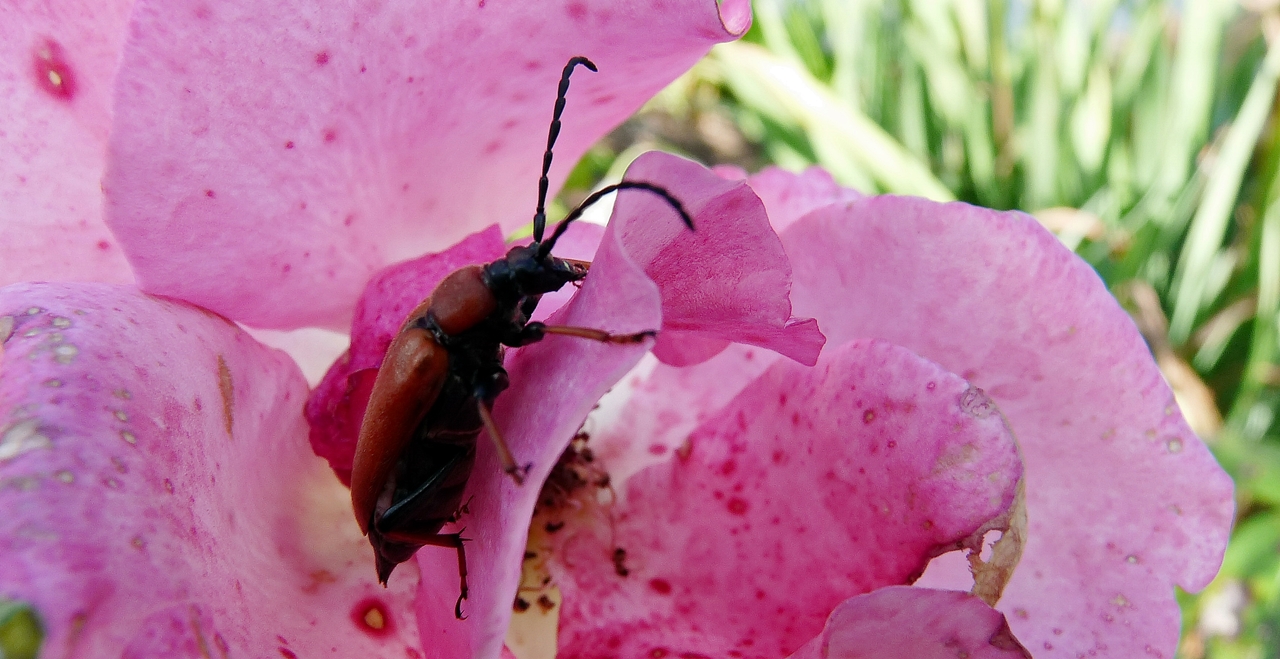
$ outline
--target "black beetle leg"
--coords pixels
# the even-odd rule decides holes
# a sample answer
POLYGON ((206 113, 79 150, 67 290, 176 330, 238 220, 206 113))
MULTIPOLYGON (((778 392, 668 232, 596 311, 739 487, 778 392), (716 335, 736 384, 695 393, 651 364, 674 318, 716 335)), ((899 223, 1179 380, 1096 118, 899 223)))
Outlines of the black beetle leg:
POLYGON ((484 400, 477 401, 479 414, 486 429, 493 442, 498 453, 499 460, 504 472, 511 476, 517 485, 522 485, 525 477, 532 465, 527 465, 522 468, 518 466, 510 449, 492 417, 490 409, 484 400))
POLYGON ((395 542, 402 542, 408 544, 425 545, 453 548, 457 550, 458 567, 460 578, 460 595, 455 605, 455 617, 460 620, 467 619, 461 610, 462 601, 468 599, 469 591, 467 579, 467 569, 464 544, 468 539, 462 537, 461 533, 420 535, 409 533, 392 531, 384 534, 385 538, 395 542))

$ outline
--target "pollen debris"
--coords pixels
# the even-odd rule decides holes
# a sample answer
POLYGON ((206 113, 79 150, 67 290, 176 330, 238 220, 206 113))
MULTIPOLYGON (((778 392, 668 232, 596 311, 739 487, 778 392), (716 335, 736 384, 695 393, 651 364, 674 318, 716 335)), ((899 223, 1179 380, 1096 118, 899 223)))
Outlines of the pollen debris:
MULTIPOLYGON (((548 563, 554 558, 559 540, 557 535, 570 523, 577 529, 612 529, 613 519, 609 509, 615 498, 609 473, 596 461, 592 450, 588 447, 589 435, 580 431, 572 440, 551 471, 539 494, 535 507, 525 552, 518 594, 513 603, 513 611, 530 615, 551 613, 559 599, 559 592, 552 580, 548 563)), ((614 556, 614 567, 625 570, 625 565, 614 556)), ((608 555, 600 557, 605 561, 611 560, 608 555)))
POLYGON ((621 547, 615 547, 612 556, 612 560, 615 572, 619 577, 629 577, 630 571, 626 566, 627 551, 621 547))

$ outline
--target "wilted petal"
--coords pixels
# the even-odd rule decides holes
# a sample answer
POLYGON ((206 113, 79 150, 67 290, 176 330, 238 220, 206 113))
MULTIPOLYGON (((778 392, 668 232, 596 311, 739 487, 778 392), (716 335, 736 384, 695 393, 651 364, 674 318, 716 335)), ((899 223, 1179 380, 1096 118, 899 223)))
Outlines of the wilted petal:
POLYGON ((67 280, 131 282, 133 277, 122 252, 102 220, 103 201, 100 185, 105 163, 112 83, 125 35, 126 18, 133 0, 20 0, 7 2, 0 18, 0 154, 0 281, 0 285, 30 280, 67 280))
POLYGON ((0 289, 0 322, 11 326, 0 371, 0 596, 32 602, 48 631, 43 657, 106 657, 317 656, 405 657, 421 651, 415 620, 409 615, 413 584, 408 577, 384 591, 374 580, 372 554, 351 517, 347 492, 308 447, 300 408, 307 386, 285 355, 263 347, 226 320, 183 304, 146 297, 131 289, 102 285, 26 284, 0 289))
POLYGON ((814 363, 825 339, 811 320, 792 318, 790 301, 791 267, 758 197, 745 182, 726 180, 694 162, 660 152, 642 154, 628 169, 624 180, 661 182, 695 218, 696 229, 690 234, 665 202, 652 195, 623 192, 615 206, 615 215, 640 218, 625 225, 624 238, 632 257, 663 290, 663 330, 653 351, 664 362, 683 366, 705 361, 725 348, 730 341, 766 347, 809 365, 814 363))
POLYGON ((255 326, 294 327, 305 324, 344 328, 364 282, 384 265, 447 246, 472 231, 496 222, 509 230, 530 221, 559 72, 572 55, 587 55, 599 65, 599 74, 580 71, 574 79, 552 176, 554 190, 587 147, 710 49, 746 30, 750 15, 746 1, 680 0, 656 8, 637 0, 561 0, 533 3, 286 3, 141 0, 135 12, 121 70, 107 176, 108 216, 146 290, 181 297, 255 326))
POLYGON ((1014 441, 997 413, 965 404, 972 392, 968 383, 901 348, 882 342, 855 342, 827 352, 815 369, 780 359, 726 407, 692 434, 689 446, 667 462, 647 469, 628 479, 620 504, 601 510, 593 524, 581 525, 572 510, 563 511, 569 525, 547 536, 553 548, 553 575, 564 597, 560 636, 561 652, 569 657, 607 653, 619 656, 709 656, 784 657, 818 634, 834 606, 851 596, 916 579, 932 556, 964 546, 977 547, 984 532, 1005 523, 1021 472, 1014 441), (626 552, 621 564, 613 557, 618 547, 626 552))
POLYGON ((1031 654, 1014 639, 1004 616, 975 597, 958 592, 902 587, 891 587, 849 599, 837 607, 829 619, 823 633, 793 655, 791 659, 1013 659, 1031 659, 1031 654))
POLYGON ((1017 638, 1038 653, 1050 645, 1063 656, 1173 656, 1180 621, 1172 586, 1198 590, 1214 576, 1227 541, 1233 509, 1231 481, 1184 422, 1140 334, 1091 269, 1027 216, 909 198, 879 197, 814 211, 782 235, 795 269, 794 302, 797 312, 814 315, 834 343, 854 337, 882 338, 911 349, 985 389, 1005 414, 1024 451, 1029 528, 1025 554, 998 608, 1007 614, 1017 638))

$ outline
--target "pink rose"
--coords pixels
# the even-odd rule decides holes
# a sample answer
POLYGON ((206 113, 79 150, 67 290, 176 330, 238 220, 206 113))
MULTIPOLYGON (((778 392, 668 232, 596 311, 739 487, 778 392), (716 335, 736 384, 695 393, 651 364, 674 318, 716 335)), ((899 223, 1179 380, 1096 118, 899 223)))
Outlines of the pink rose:
MULTIPOLYGON (((453 267, 499 256, 503 233, 529 221, 554 80, 570 55, 590 55, 601 72, 575 76, 552 178, 560 180, 587 146, 710 48, 746 29, 745 2, 499 4, 307 6, 139 0, 136 4, 31 3, 1 18, 4 94, 0 232, 0 426, 0 598, 28 603, 44 625, 44 656, 135 657, 498 656, 516 598, 529 527, 560 592, 560 646, 565 655, 800 656, 1051 656, 1172 656, 1178 621, 1170 585, 1201 588, 1215 573, 1231 522, 1231 484, 1184 423, 1137 332, 1091 271, 1025 216, 898 198, 859 198, 818 173, 764 172, 743 184, 662 153, 643 156, 628 175, 669 187, 693 211, 699 231, 689 234, 659 200, 623 192, 608 230, 577 227, 560 247, 596 259, 582 290, 543 303, 552 320, 622 331, 661 328, 654 352, 556 337, 508 355, 512 384, 494 411, 517 455, 535 466, 524 488, 504 477, 482 437, 466 525, 472 594, 463 623, 452 618, 458 571, 452 552, 428 547, 381 588, 340 479, 360 410, 351 395, 404 312, 453 267), (537 505, 540 484, 601 395, 626 378, 586 429, 620 499, 613 506, 537 505), (980 579, 987 600, 1013 570, 995 609, 964 593, 906 587, 943 551, 978 547, 989 529, 1026 535, 1021 563, 998 556, 980 579), (310 396, 294 359, 259 343, 227 319, 265 328, 351 328, 352 348, 310 396), (1018 523, 1023 486, 1028 525, 1018 523)), ((941 559, 920 582, 969 590, 962 565, 941 559)))

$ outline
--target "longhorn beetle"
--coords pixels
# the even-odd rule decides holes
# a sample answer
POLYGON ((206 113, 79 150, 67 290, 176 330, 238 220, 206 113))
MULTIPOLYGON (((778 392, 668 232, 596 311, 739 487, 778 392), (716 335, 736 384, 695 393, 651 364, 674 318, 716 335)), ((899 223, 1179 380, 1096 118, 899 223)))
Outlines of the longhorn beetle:
POLYGON ((492 439, 505 472, 520 485, 530 465, 519 468, 491 414, 493 402, 509 383, 503 364, 504 346, 519 347, 539 341, 551 333, 617 344, 638 343, 657 334, 653 330, 630 334, 613 334, 593 328, 550 326, 529 320, 542 295, 587 277, 589 263, 551 257, 552 247, 584 210, 611 192, 630 189, 646 191, 665 199, 692 231, 694 222, 679 200, 661 186, 633 180, 607 186, 585 198, 544 241, 546 199, 553 146, 559 134, 571 73, 578 64, 596 72, 596 66, 584 57, 572 57, 563 69, 543 160, 531 245, 511 247, 505 257, 485 265, 466 266, 446 276, 428 297, 411 312, 392 341, 377 374, 359 434, 351 478, 352 503, 358 523, 375 550, 378 580, 384 585, 396 565, 409 559, 423 545, 456 548, 461 584, 454 615, 462 619, 461 603, 468 595, 464 541, 459 533, 440 534, 440 529, 456 515, 474 463, 477 438, 483 427, 492 439))

